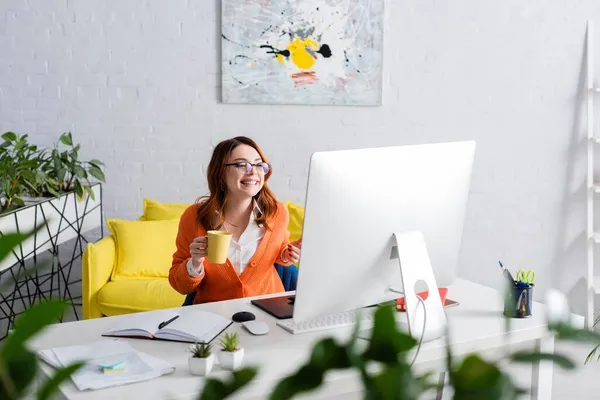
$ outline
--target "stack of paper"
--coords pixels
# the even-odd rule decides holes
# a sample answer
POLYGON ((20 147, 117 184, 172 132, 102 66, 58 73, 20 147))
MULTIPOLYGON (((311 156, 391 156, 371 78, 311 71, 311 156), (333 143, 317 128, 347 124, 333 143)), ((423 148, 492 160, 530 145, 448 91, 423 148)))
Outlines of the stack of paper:
POLYGON ((174 372, 175 366, 142 352, 137 351, 127 343, 117 340, 103 340, 86 345, 70 346, 39 351, 40 357, 47 363, 56 368, 64 367, 76 362, 82 361, 86 364, 70 377, 79 390, 98 389, 132 383, 151 379, 174 372), (115 364, 119 368, 114 368, 115 364))

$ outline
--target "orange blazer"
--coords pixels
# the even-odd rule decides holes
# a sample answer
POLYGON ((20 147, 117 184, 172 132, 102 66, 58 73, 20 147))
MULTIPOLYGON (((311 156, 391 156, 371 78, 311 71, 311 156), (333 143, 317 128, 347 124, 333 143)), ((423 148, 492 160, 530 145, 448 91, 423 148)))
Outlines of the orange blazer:
POLYGON ((283 292, 284 287, 273 264, 291 265, 291 263, 284 263, 281 259, 281 254, 289 242, 290 234, 288 230, 289 217, 286 207, 279 201, 276 215, 269 223, 271 230, 267 229, 255 253, 239 277, 229 259, 224 264, 214 264, 209 262, 207 258, 204 259, 204 272, 197 278, 191 277, 187 270, 187 262, 191 258, 189 247, 194 238, 207 235, 207 230, 197 220, 197 210, 200 204, 194 204, 185 210, 180 220, 176 243, 177 249, 173 256, 172 266, 169 272, 169 281, 172 287, 182 294, 188 294, 196 290, 194 304, 204 303, 251 296, 283 292))

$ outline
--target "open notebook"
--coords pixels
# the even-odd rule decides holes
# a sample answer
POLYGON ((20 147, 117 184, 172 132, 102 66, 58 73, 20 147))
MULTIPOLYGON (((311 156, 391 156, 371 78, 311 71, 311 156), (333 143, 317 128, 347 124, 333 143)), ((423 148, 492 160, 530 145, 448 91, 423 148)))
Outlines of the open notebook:
POLYGON ((114 336, 155 339, 185 342, 209 343, 224 330, 232 324, 231 320, 225 318, 219 315, 205 311, 188 309, 179 313, 171 310, 163 310, 133 314, 125 318, 111 329, 101 335, 104 336, 114 336), (161 328, 161 324, 173 320, 161 328))

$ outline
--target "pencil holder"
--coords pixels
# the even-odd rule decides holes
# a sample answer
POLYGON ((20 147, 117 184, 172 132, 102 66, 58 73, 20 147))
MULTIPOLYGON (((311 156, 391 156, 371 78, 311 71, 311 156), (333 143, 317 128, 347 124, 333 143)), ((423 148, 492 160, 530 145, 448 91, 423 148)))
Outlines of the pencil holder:
POLYGON ((532 316, 532 292, 534 287, 533 283, 526 286, 516 286, 509 289, 510 291, 507 301, 505 301, 504 310, 504 315, 513 318, 527 318, 532 316))

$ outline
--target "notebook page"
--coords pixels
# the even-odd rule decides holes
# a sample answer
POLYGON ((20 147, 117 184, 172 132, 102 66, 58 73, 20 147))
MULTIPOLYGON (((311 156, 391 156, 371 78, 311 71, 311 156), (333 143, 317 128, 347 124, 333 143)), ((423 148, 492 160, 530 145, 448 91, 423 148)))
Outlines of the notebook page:
POLYGON ((161 333, 157 332, 156 337, 169 338, 173 336, 188 338, 192 341, 196 341, 200 342, 212 340, 214 336, 230 324, 230 320, 214 313, 198 310, 194 310, 181 315, 180 317, 161 330, 161 333))
POLYGON ((172 318, 178 315, 178 313, 170 310, 158 310, 158 311, 139 313, 129 315, 104 334, 109 335, 142 335, 152 337, 158 329, 159 324, 172 318))

